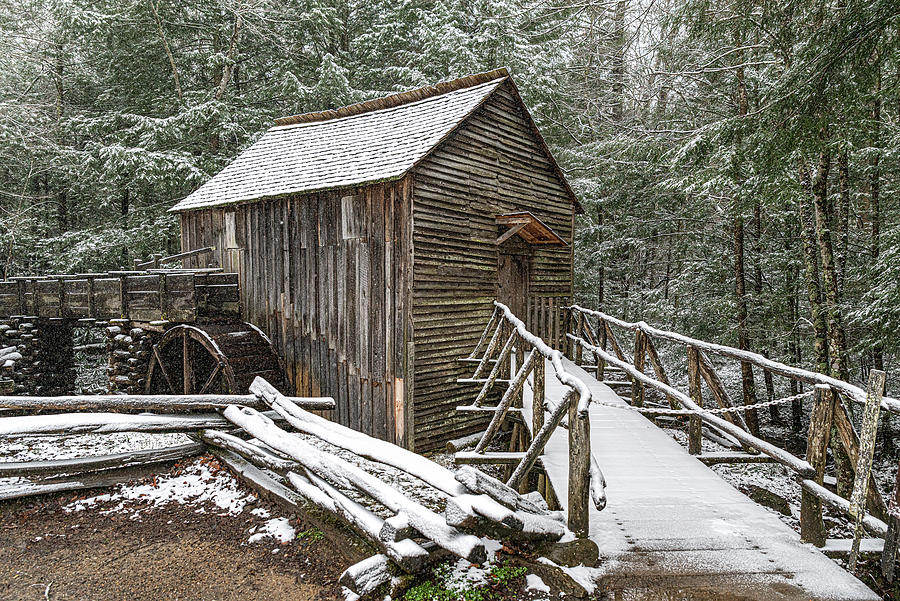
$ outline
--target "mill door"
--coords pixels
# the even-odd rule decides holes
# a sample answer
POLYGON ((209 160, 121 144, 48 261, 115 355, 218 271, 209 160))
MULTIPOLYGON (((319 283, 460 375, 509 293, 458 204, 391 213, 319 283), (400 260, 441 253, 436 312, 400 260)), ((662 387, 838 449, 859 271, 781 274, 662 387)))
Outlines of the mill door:
POLYGON ((526 254, 513 253, 500 251, 498 258, 498 275, 499 279, 498 294, 498 300, 508 306, 513 313, 523 321, 527 321, 526 313, 530 282, 530 256, 526 254))

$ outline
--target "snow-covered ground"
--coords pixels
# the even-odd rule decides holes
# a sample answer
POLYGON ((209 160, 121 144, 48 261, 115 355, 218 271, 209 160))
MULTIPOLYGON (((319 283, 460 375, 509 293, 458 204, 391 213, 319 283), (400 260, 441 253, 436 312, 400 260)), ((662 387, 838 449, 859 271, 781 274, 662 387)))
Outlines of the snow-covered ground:
MULTIPOLYGON (((105 491, 73 501, 62 508, 69 513, 92 509, 104 514, 128 514, 131 519, 140 520, 144 512, 162 508, 171 503, 191 508, 198 514, 214 512, 220 515, 238 516, 246 512, 264 521, 248 529, 247 543, 287 543, 297 536, 287 517, 273 516, 269 510, 258 506, 258 497, 241 486, 228 470, 222 469, 207 456, 190 460, 169 473, 143 481, 119 485, 105 491)), ((190 440, 182 434, 123 433, 106 435, 80 435, 60 437, 33 437, 10 440, 0 440, 0 461, 50 460, 102 455, 137 450, 167 447, 186 443, 190 440)), ((0 478, 0 486, 18 483, 23 479, 0 478)))
POLYGON ((246 506, 255 502, 257 497, 240 489, 237 481, 225 470, 211 468, 207 462, 201 459, 193 462, 172 474, 158 477, 147 483, 123 485, 115 488, 112 492, 100 494, 76 501, 63 507, 67 511, 80 511, 101 506, 100 513, 130 513, 133 519, 139 519, 143 511, 164 506, 170 503, 197 506, 196 513, 205 513, 210 506, 223 515, 236 515, 242 513, 246 506))
POLYGON ((191 442, 184 434, 115 433, 115 434, 94 434, 62 436, 23 437, 11 440, 0 439, 0 461, 19 461, 65 459, 102 455, 180 445, 191 442))

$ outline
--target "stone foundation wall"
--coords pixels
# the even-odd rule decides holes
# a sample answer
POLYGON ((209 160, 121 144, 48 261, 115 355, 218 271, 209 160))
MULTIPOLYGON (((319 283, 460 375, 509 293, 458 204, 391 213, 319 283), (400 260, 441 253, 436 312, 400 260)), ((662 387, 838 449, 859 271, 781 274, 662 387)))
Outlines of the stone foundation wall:
POLYGON ((111 320, 110 325, 107 329, 107 346, 109 355, 108 374, 110 392, 121 392, 129 394, 143 394, 145 390, 147 374, 153 345, 156 341, 159 334, 134 327, 129 320, 111 320))
POLYGON ((41 319, 26 317, 15 317, 0 321, 0 349, 14 347, 18 350, 0 363, 0 388, 4 393, 46 396, 70 393, 74 389, 75 377, 72 331, 72 325, 69 321, 41 319))

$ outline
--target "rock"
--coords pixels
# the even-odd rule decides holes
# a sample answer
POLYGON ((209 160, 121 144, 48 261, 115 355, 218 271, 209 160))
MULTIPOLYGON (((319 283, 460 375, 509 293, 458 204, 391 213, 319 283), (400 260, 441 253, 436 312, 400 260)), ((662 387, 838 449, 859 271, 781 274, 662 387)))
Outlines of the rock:
POLYGON ((588 566, 596 566, 599 559, 599 549, 595 542, 586 538, 564 542, 550 543, 540 549, 540 554, 557 564, 568 567, 572 567, 581 565, 588 566))
POLYGON ((786 499, 768 489, 749 483, 746 487, 748 491, 748 495, 751 499, 760 504, 787 516, 791 515, 790 505, 786 499))

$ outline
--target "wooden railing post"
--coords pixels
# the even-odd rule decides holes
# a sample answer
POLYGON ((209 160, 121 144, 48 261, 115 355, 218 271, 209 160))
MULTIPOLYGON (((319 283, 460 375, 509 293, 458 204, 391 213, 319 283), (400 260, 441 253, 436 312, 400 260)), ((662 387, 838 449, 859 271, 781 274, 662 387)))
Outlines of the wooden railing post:
MULTIPOLYGON (((604 319, 599 319, 598 326, 599 348, 605 351, 607 347, 607 327, 604 319)), ((597 368, 596 379, 602 382, 605 377, 605 372, 606 362, 597 355, 596 356, 597 368)))
POLYGON ((533 381, 532 418, 532 438, 543 427, 544 421, 545 380, 545 361, 543 357, 539 357, 535 363, 533 371, 533 381))
MULTIPOLYGON (((646 336, 641 329, 636 329, 635 334, 634 365, 636 370, 642 373, 644 372, 645 356, 645 349, 646 345, 645 340, 646 336)), ((632 405, 638 407, 642 407, 644 400, 644 385, 636 378, 632 378, 632 405)))
MULTIPOLYGON (((699 351, 696 347, 690 346, 687 349, 688 364, 689 394, 691 399, 697 406, 702 408, 703 404, 703 399, 701 383, 699 351)), ((689 417, 688 440, 688 449, 690 454, 695 455, 701 454, 702 450, 702 420, 699 415, 693 414, 689 417)))
POLYGON ((574 333, 574 328, 572 328, 573 315, 573 311, 569 309, 561 307, 560 309, 563 313, 563 323, 561 344, 564 345, 564 355, 571 360, 574 359, 574 350, 577 345, 574 345, 572 340, 565 335, 571 332, 574 333))
MULTIPOLYGON (((815 389, 813 406, 810 419, 807 448, 807 461, 816 471, 815 481, 819 484, 823 484, 827 450, 831 434, 834 405, 830 388, 826 386, 817 385, 815 389)), ((809 492, 804 487, 802 491, 801 504, 801 539, 820 547, 825 545, 826 532, 822 517, 822 502, 819 497, 809 492)))
POLYGON ((568 408, 569 460, 568 505, 568 527, 578 538, 586 538, 589 533, 590 470, 591 445, 590 440, 590 418, 580 416, 577 409, 578 399, 577 395, 571 395, 568 408))
POLYGON ((885 536, 884 546, 881 561, 881 568, 882 574, 887 582, 893 582, 898 544, 898 532, 900 532, 900 465, 898 465, 893 493, 891 499, 888 509, 888 530, 885 536))
POLYGON ((883 370, 871 369, 869 375, 866 406, 861 426, 859 449, 853 490, 850 499, 850 513, 855 522, 853 541, 848 562, 848 567, 851 572, 855 572, 861 539, 864 533, 862 524, 866 511, 869 482, 876 438, 877 434, 879 413, 887 376, 883 370))
MULTIPOLYGON (((538 433, 544 425, 545 411, 545 358, 542 356, 537 357, 532 371, 533 383, 532 408, 531 441, 533 441, 538 433)), ((537 489, 546 500, 547 496, 546 485, 543 474, 538 477, 537 489)), ((526 472, 522 482, 527 482, 529 478, 529 472, 526 472)))
MULTIPOLYGON (((573 334, 578 337, 584 337, 584 315, 580 312, 575 311, 570 309, 569 311, 573 318, 573 334)), ((574 361, 576 365, 581 366, 583 362, 582 347, 581 345, 572 341, 574 352, 574 361)))
MULTIPOLYGON (((860 439, 854 427, 848 411, 843 401, 840 391, 832 387, 831 392, 834 406, 833 417, 834 431, 838 434, 841 444, 849 459, 855 475, 860 456, 860 439)), ((867 506, 869 512, 882 521, 887 521, 887 508, 873 475, 869 473, 868 478, 867 506)))

